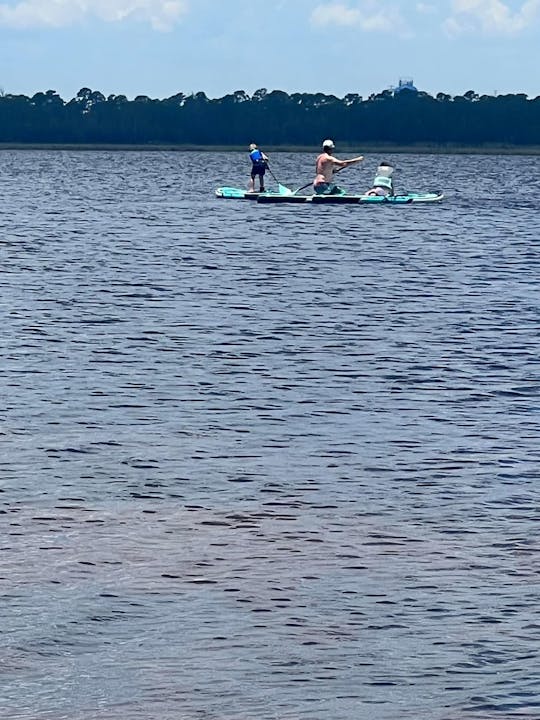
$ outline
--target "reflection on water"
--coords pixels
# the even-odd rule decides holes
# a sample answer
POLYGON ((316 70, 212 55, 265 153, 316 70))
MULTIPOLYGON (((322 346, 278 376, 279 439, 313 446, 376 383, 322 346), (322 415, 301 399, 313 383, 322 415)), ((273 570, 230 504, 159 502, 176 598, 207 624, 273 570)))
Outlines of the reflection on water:
MULTIPOLYGON (((528 176, 538 189, 538 158, 399 156, 402 190, 444 189, 448 199, 440 206, 365 207, 269 206, 214 199, 214 186, 246 184, 246 156, 233 154, 141 153, 4 151, 0 154, 2 297, 0 479, 2 642, 0 646, 0 718, 35 720, 153 719, 478 720, 540 716, 538 539, 539 411, 538 270, 540 225, 536 195, 518 196, 515 178, 528 176)), ((295 188, 309 180, 312 157, 275 153, 272 166, 280 181, 295 188)), ((368 157, 363 168, 347 170, 350 190, 367 188, 379 157, 368 157)))

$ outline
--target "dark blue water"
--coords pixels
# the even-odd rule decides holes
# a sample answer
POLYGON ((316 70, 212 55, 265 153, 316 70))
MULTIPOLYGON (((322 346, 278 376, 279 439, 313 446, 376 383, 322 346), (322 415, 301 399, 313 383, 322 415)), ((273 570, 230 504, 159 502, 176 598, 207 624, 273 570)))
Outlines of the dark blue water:
MULTIPOLYGON (((397 156, 399 189, 446 191, 442 205, 383 207, 262 206, 213 198, 216 185, 247 185, 247 154, 2 151, 0 158, 1 213, 0 468, 0 718, 34 720, 359 720, 475 720, 540 717, 539 517, 540 432, 540 157, 397 156)), ((280 182, 295 188, 311 179, 312 157, 275 153, 272 166, 280 182)), ((368 188, 379 157, 368 156, 363 167, 350 168, 341 180, 351 192, 368 188)))

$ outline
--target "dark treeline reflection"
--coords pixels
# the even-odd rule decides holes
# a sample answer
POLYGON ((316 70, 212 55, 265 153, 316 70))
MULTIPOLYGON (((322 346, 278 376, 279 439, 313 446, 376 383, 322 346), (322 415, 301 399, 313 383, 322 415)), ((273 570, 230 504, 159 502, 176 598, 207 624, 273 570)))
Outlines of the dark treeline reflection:
POLYGON ((457 97, 439 92, 435 97, 425 92, 404 91, 394 94, 389 89, 365 99, 354 93, 341 98, 331 95, 258 90, 251 96, 241 90, 217 99, 208 98, 203 92, 187 95, 180 93, 165 99, 154 99, 141 95, 129 101, 125 95, 108 95, 84 87, 70 101, 65 101, 54 91, 40 92, 31 97, 9 94, 0 95, 0 143, 78 143, 224 145, 244 145, 252 140, 267 145, 318 145, 324 136, 335 137, 342 143, 389 143, 398 145, 429 144, 457 144, 467 146, 490 144, 521 146, 540 145, 540 96, 530 100, 525 94, 479 95, 472 91, 457 97))

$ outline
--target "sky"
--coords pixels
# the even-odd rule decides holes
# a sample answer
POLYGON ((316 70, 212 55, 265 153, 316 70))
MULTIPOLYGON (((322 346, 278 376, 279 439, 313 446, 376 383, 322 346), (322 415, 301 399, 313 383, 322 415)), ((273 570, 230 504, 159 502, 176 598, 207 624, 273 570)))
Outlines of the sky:
POLYGON ((454 96, 472 90, 480 94, 524 93, 532 97, 540 96, 540 0, 16 0, 0 0, 0 92, 30 95, 40 91, 55 90, 68 101, 84 86, 105 94, 161 98, 201 91, 213 99, 241 89, 251 94, 258 89, 343 95, 354 92, 365 97, 396 85, 401 78, 412 78, 417 88, 435 95, 440 91, 454 96))

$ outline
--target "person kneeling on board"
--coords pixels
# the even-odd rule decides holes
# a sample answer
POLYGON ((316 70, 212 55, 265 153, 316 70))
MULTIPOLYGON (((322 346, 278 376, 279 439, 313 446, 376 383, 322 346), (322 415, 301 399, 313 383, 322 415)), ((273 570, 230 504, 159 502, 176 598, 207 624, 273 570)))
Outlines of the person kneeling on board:
POLYGON ((372 187, 367 191, 364 194, 368 196, 394 196, 394 191, 392 176, 394 172, 395 168, 387 162, 381 162, 377 169, 375 178, 372 187))
POLYGON ((264 177, 267 166, 268 157, 260 150, 258 149, 256 144, 252 143, 249 147, 252 165, 248 192, 255 192, 255 179, 258 175, 259 181, 259 192, 265 192, 264 181, 264 177))
POLYGON ((314 193, 320 195, 324 194, 335 195, 344 194, 345 191, 333 182, 333 176, 335 171, 346 167, 355 163, 363 161, 363 156, 359 156, 348 160, 340 160, 333 156, 335 145, 332 140, 325 140, 323 143, 323 152, 316 158, 316 176, 313 182, 313 187, 314 193))

